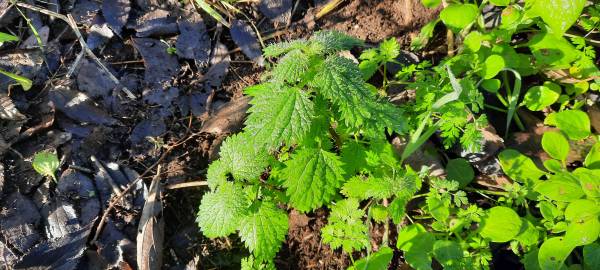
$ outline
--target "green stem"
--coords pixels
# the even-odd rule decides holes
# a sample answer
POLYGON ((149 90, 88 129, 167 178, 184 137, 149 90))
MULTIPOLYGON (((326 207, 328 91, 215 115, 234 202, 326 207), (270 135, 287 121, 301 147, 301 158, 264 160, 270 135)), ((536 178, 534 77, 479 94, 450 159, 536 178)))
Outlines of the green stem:
POLYGON ((525 131, 525 127, 519 116, 518 111, 514 114, 515 125, 516 124, 518 128, 522 131, 525 131))
POLYGON ((492 105, 484 104, 484 107, 497 111, 504 113, 507 113, 507 110, 505 109, 500 108, 492 105))
POLYGON ((415 195, 411 197, 411 200, 423 197, 425 197, 429 194, 427 193, 423 193, 421 194, 415 195))
POLYGON ((496 95, 500 102, 506 107, 508 107, 508 103, 505 99, 500 93, 496 93, 496 95))
POLYGON ((495 191, 478 189, 469 187, 465 187, 464 190, 475 192, 492 195, 501 196, 508 196, 508 192, 500 191, 495 191))

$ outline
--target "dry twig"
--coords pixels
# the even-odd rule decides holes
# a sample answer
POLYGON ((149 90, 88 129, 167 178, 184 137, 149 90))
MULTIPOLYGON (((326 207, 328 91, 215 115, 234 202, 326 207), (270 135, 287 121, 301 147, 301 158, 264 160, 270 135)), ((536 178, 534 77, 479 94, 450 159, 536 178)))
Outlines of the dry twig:
POLYGON ((13 2, 14 5, 42 13, 43 14, 60 19, 64 21, 71 27, 77 38, 82 48, 82 52, 80 52, 71 68, 69 70, 67 77, 70 77, 79 64, 84 55, 86 55, 96 62, 104 72, 106 72, 111 80, 124 91, 126 95, 131 99, 136 99, 135 95, 126 87, 121 84, 120 82, 96 56, 88 46, 80 32, 74 19, 70 14, 66 16, 37 6, 21 2, 13 2))

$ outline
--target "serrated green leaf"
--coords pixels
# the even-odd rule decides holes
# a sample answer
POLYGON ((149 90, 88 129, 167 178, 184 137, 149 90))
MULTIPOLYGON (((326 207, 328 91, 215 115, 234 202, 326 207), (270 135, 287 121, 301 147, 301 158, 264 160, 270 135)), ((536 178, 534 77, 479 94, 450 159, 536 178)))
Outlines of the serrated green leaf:
POLYGON ((360 172, 361 169, 365 167, 366 161, 367 156, 365 147, 361 144, 353 140, 349 140, 342 146, 341 153, 341 160, 343 164, 343 168, 347 175, 353 175, 356 173, 360 172))
POLYGON ((480 235, 489 239, 493 242, 507 242, 515 238, 519 234, 522 224, 522 220, 516 212, 510 208, 502 206, 497 206, 488 210, 487 214, 482 221, 480 235))
POLYGON ((281 58, 277 65, 273 68, 272 73, 273 79, 279 82, 284 82, 294 83, 300 79, 308 69, 310 64, 310 59, 305 53, 300 50, 296 49, 291 51, 281 58))
POLYGON ((476 5, 470 4, 451 4, 443 9, 439 16, 444 23, 449 28, 454 32, 457 33, 464 28, 470 24, 475 21, 475 20, 479 14, 479 10, 476 5))
POLYGON ((47 152, 39 152, 35 154, 33 159, 32 166, 36 172, 43 176, 51 177, 56 183, 57 179, 55 173, 59 166, 59 161, 57 155, 53 153, 47 152))
POLYGON ((273 259, 284 241, 288 231, 288 218, 287 213, 280 209, 272 202, 260 202, 257 206, 253 207, 249 211, 240 221, 239 230, 239 234, 246 247, 250 250, 255 257, 260 260, 268 261, 273 259))
POLYGON ((258 179, 268 165, 269 158, 266 152, 254 147, 253 139, 246 132, 233 135, 227 138, 222 145, 219 152, 220 158, 216 165, 211 164, 209 168, 207 176, 209 183, 223 180, 226 173, 230 173, 236 180, 247 180, 252 181, 258 179), (211 169, 214 165, 220 168, 211 169))
POLYGON ((226 236, 234 232, 238 227, 240 220, 245 214, 248 204, 241 187, 236 185, 231 182, 225 182, 218 186, 214 191, 203 194, 196 221, 205 236, 211 238, 226 236))
POLYGON ((361 46, 363 45, 363 41, 338 31, 326 30, 328 31, 319 31, 314 33, 310 40, 311 42, 311 50, 319 54, 328 54, 336 52, 350 49, 354 47, 361 46))
POLYGON ((282 175, 285 180, 283 184, 290 199, 289 203, 297 209, 303 212, 309 211, 318 208, 331 201, 344 180, 343 176, 344 172, 339 157, 334 154, 321 149, 307 149, 306 148, 298 151, 290 160, 285 163, 286 167, 282 170, 282 175))
POLYGON ((245 130, 252 139, 257 149, 264 147, 270 150, 276 148, 283 142, 287 144, 291 144, 302 141, 310 129, 312 120, 315 114, 313 102, 309 99, 309 95, 300 89, 282 86, 277 86, 273 84, 263 84, 259 90, 253 90, 254 98, 249 102, 252 105, 248 111, 250 114, 245 123, 246 125, 245 130))
POLYGON ((377 177, 371 176, 364 179, 359 176, 354 177, 349 180, 343 185, 341 193, 349 197, 357 198, 362 200, 370 198, 381 199, 390 198, 395 195, 403 197, 410 197, 419 189, 420 179, 414 177, 410 174, 403 175, 405 176, 399 175, 395 177, 387 176, 377 177))
POLYGON ((361 72, 351 60, 335 55, 327 58, 318 72, 313 83, 319 90, 322 95, 338 106, 342 117, 345 121, 346 125, 352 127, 358 127, 365 123, 365 121, 371 117, 371 114, 365 106, 365 102, 375 99, 373 93, 368 89, 363 81, 361 72))
POLYGON ((560 270, 564 266, 564 262, 571 252, 573 250, 574 246, 569 245, 564 241, 562 237, 553 237, 547 239, 541 246, 538 253, 538 261, 541 269, 546 270, 560 270))
POLYGON ((379 45, 379 53, 381 57, 384 62, 387 62, 395 60, 398 56, 400 52, 400 46, 396 39, 394 38, 390 38, 385 40, 379 45))
POLYGON ((241 270, 276 270, 275 263, 271 260, 267 261, 255 260, 254 256, 251 255, 241 260, 241 270))
POLYGON ((368 227, 362 220, 362 218, 365 214, 363 210, 359 209, 359 204, 358 200, 350 198, 350 199, 341 200, 331 207, 331 212, 326 226, 321 229, 322 241, 327 244, 333 249, 341 247, 344 252, 351 253, 351 252, 361 250, 369 246, 368 227))
POLYGON ((398 108, 387 102, 381 102, 377 101, 373 92, 369 90, 362 78, 362 74, 356 65, 349 59, 334 55, 330 55, 323 63, 311 84, 317 88, 322 95, 333 103, 337 108, 341 117, 348 127, 355 128, 366 127, 375 132, 380 132, 388 128, 399 132, 403 132, 405 128, 405 120, 402 111, 398 108))
POLYGON ((263 55, 266 57, 276 57, 294 50, 300 50, 304 49, 308 46, 308 42, 304 40, 292 40, 294 41, 278 42, 280 43, 271 44, 267 46, 263 49, 263 55))
POLYGON ((379 205, 374 205, 370 207, 369 208, 369 214, 373 220, 374 221, 380 223, 382 223, 386 221, 388 217, 388 210, 386 207, 379 205))
POLYGON ((564 136, 562 133, 554 131, 548 131, 543 134, 542 139, 542 147, 546 153, 555 159, 565 162, 569 153, 570 149, 568 140, 564 136))
POLYGON ((225 163, 221 160, 215 160, 208 167, 206 176, 208 185, 211 190, 213 190, 217 187, 223 183, 227 182, 228 178, 228 174, 229 174, 231 170, 230 168, 230 164, 225 163))

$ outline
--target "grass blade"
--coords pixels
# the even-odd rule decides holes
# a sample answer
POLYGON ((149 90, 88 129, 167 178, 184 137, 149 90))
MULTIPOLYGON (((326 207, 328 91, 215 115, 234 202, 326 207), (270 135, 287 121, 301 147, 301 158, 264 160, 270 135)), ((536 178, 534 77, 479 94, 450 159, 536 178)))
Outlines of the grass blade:
POLYGON ((11 78, 21 85, 24 91, 25 91, 29 90, 32 86, 32 81, 29 79, 25 77, 9 72, 0 69, 0 74, 2 74, 11 78))
MULTIPOLYGON (((507 120, 506 125, 505 138, 507 137, 509 130, 510 125, 515 114, 517 107, 521 89, 522 81, 520 74, 515 70, 508 68, 504 68, 503 70, 509 71, 513 73, 515 77, 514 85, 512 91, 508 91, 508 105, 507 120)), ((507 83, 509 82, 504 82, 507 83)))

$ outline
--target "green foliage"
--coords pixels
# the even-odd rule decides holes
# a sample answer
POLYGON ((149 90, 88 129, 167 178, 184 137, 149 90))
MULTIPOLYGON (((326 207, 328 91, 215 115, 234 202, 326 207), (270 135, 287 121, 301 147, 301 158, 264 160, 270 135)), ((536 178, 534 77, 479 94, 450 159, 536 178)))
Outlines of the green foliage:
MULTIPOLYGON (((273 260, 288 232, 286 209, 308 212, 321 208, 330 209, 326 225, 321 229, 321 242, 355 255, 360 252, 366 256, 353 262, 351 269, 386 269, 394 254, 389 232, 394 225, 399 229, 395 246, 413 269, 432 269, 435 264, 447 269, 489 269, 492 256, 490 245, 512 250, 528 269, 562 269, 579 267, 598 268, 598 255, 600 180, 600 144, 593 145, 581 166, 566 163, 579 140, 592 140, 591 118, 582 110, 590 105, 584 94, 598 89, 595 45, 588 36, 574 36, 566 31, 575 23, 588 31, 596 31, 600 23, 600 8, 596 3, 585 8, 582 0, 525 1, 491 0, 482 2, 454 1, 442 9, 438 19, 428 23, 410 45, 414 48, 424 48, 442 23, 454 38, 452 55, 433 65, 429 62, 401 66, 397 74, 390 74, 389 67, 399 65, 400 45, 392 38, 361 52, 358 64, 338 53, 362 45, 362 41, 335 31, 316 32, 311 38, 266 46, 263 54, 275 62, 262 83, 244 90, 252 99, 244 131, 225 140, 220 155, 208 168, 207 179, 211 190, 203 196, 197 221, 207 237, 226 236, 236 231, 251 254, 241 262, 244 269, 274 269, 273 260), (471 183, 476 175, 470 162, 490 154, 481 131, 489 127, 486 114, 490 109, 506 114, 505 139, 517 128, 525 131, 530 110, 536 116, 547 115, 544 124, 559 128, 542 135, 541 146, 550 157, 540 169, 532 159, 512 149, 501 150, 497 157, 502 171, 515 182, 487 189, 471 183), (446 180, 431 176, 427 167, 417 172, 404 162, 432 136, 446 148, 459 150, 463 158, 448 159, 446 180), (491 4, 502 10, 500 24, 493 27, 486 25, 481 14, 484 4, 491 4), (369 230, 374 223, 382 224, 385 232, 378 252, 371 253, 373 239, 369 230), (407 88, 411 94, 396 107, 386 100, 386 93, 407 88), (407 143, 398 149, 389 143, 391 137, 397 135, 407 143)), ((425 7, 438 7, 441 1, 423 0, 425 7)))
POLYGON ((446 168, 447 174, 447 179, 457 181, 460 185, 461 188, 466 186, 474 179, 475 173, 472 168, 468 161, 462 158, 454 159, 448 161, 446 168))
POLYGON ((591 135, 590 126, 590 121, 589 117, 586 113, 579 110, 566 110, 554 114, 554 115, 547 118, 544 122, 550 125, 554 125, 562 131, 572 140, 580 140, 585 138, 591 135))
POLYGON ((553 104, 558 100, 561 93, 561 90, 559 85, 549 82, 545 82, 544 85, 538 86, 534 86, 529 88, 524 97, 523 103, 529 110, 534 111, 540 111, 553 104))
POLYGON ((258 149, 263 146, 271 150, 280 146, 281 142, 288 144, 294 144, 302 141, 309 130, 311 125, 311 121, 314 116, 314 107, 313 102, 309 99, 309 95, 300 89, 272 84, 264 84, 252 89, 251 94, 253 97, 249 111, 250 114, 245 123, 247 136, 251 137, 255 145, 259 145, 258 149))
MULTIPOLYGON (((207 171, 207 181, 211 191, 205 193, 200 204, 197 221, 204 235, 211 238, 227 236, 235 231, 252 254, 242 261, 242 267, 250 269, 273 269, 273 259, 285 238, 288 228, 287 214, 282 208, 286 206, 301 212, 308 212, 324 206, 332 209, 328 224, 322 230, 322 240, 334 249, 341 247, 346 253, 370 248, 366 211, 359 208, 360 200, 380 200, 369 212, 376 221, 383 222, 390 218, 401 223, 405 205, 420 188, 422 177, 408 168, 402 168, 391 145, 386 141, 386 132, 403 132, 406 127, 406 120, 401 109, 387 102, 368 86, 358 65, 336 53, 363 44, 358 40, 338 32, 316 32, 312 38, 268 46, 264 51, 266 57, 279 57, 279 62, 271 70, 265 82, 246 88, 245 93, 251 97, 249 113, 243 131, 226 139, 220 149, 220 158, 212 162, 207 171), (371 192, 377 196, 372 196, 343 199, 332 205, 333 201, 341 197, 340 190, 346 179, 368 177, 374 186, 389 189, 371 192), (396 201, 391 208, 381 202, 388 199, 396 201)), ((396 58, 400 49, 394 39, 379 46, 376 52, 377 69, 396 58)))
POLYGON ((403 251, 405 259, 413 269, 419 270, 432 269, 431 264, 431 255, 435 241, 435 237, 430 233, 420 224, 413 224, 404 228, 399 232, 397 242, 397 248, 403 251))
POLYGON ((570 149, 568 141, 562 133, 553 131, 548 131, 543 134, 542 139, 542 146, 545 152, 549 154, 553 158, 563 162, 566 162, 567 157, 570 149))
POLYGON ((0 69, 0 74, 4 75, 14 80, 22 86, 23 90, 27 91, 27 90, 31 89, 32 85, 32 81, 29 79, 25 77, 9 72, 0 69))
POLYGON ((286 189, 286 194, 290 197, 289 204, 299 210, 304 212, 316 209, 331 201, 344 180, 343 175, 343 171, 339 157, 333 153, 320 149, 314 149, 306 148, 298 151, 285 163, 286 167, 282 171, 282 177, 285 179, 283 185, 286 189))
POLYGON ((526 0, 526 4, 530 6, 528 12, 530 16, 540 16, 543 20, 552 30, 554 35, 560 36, 576 22, 584 8, 586 0, 526 0))
POLYGON ((59 161, 57 155, 53 153, 47 152, 39 152, 35 154, 32 162, 32 166, 36 172, 43 176, 51 177, 56 183, 58 181, 55 173, 59 166, 59 161))
POLYGON ((374 270, 387 269, 393 257, 393 249, 386 247, 382 247, 380 250, 365 257, 361 259, 356 261, 353 266, 349 267, 348 270, 374 270))
POLYGON ((469 25, 475 21, 479 14, 479 10, 476 5, 470 4, 450 4, 448 7, 444 8, 440 14, 440 18, 444 23, 447 26, 455 32, 458 32, 469 25))
POLYGON ((256 258, 265 261, 269 261, 275 256, 286 236, 288 229, 288 220, 287 213, 280 209, 272 202, 259 202, 248 210, 248 211, 240 220, 239 228, 238 228, 240 237, 246 246, 256 258))
POLYGON ((515 238, 519 233, 523 223, 518 214, 510 208, 502 206, 497 206, 488 210, 486 216, 482 221, 480 234, 485 238, 489 239, 493 242, 507 242, 515 238))
POLYGON ((328 219, 328 223, 321 231, 323 242, 330 245, 332 249, 342 248, 343 251, 349 253, 367 248, 369 245, 369 239, 367 234, 368 228, 366 224, 362 220, 362 218, 365 214, 365 212, 359 208, 358 200, 352 198, 339 201, 334 205, 332 207, 330 215, 328 219))
POLYGON ((0 43, 6 42, 17 41, 19 40, 19 38, 13 35, 7 33, 1 32, 0 33, 0 43))
POLYGON ((210 238, 221 237, 226 236, 234 232, 238 229, 240 221, 245 214, 248 206, 248 202, 245 198, 244 192, 240 186, 230 182, 220 184, 214 191, 204 194, 199 209, 196 221, 202 230, 203 234, 210 238))

